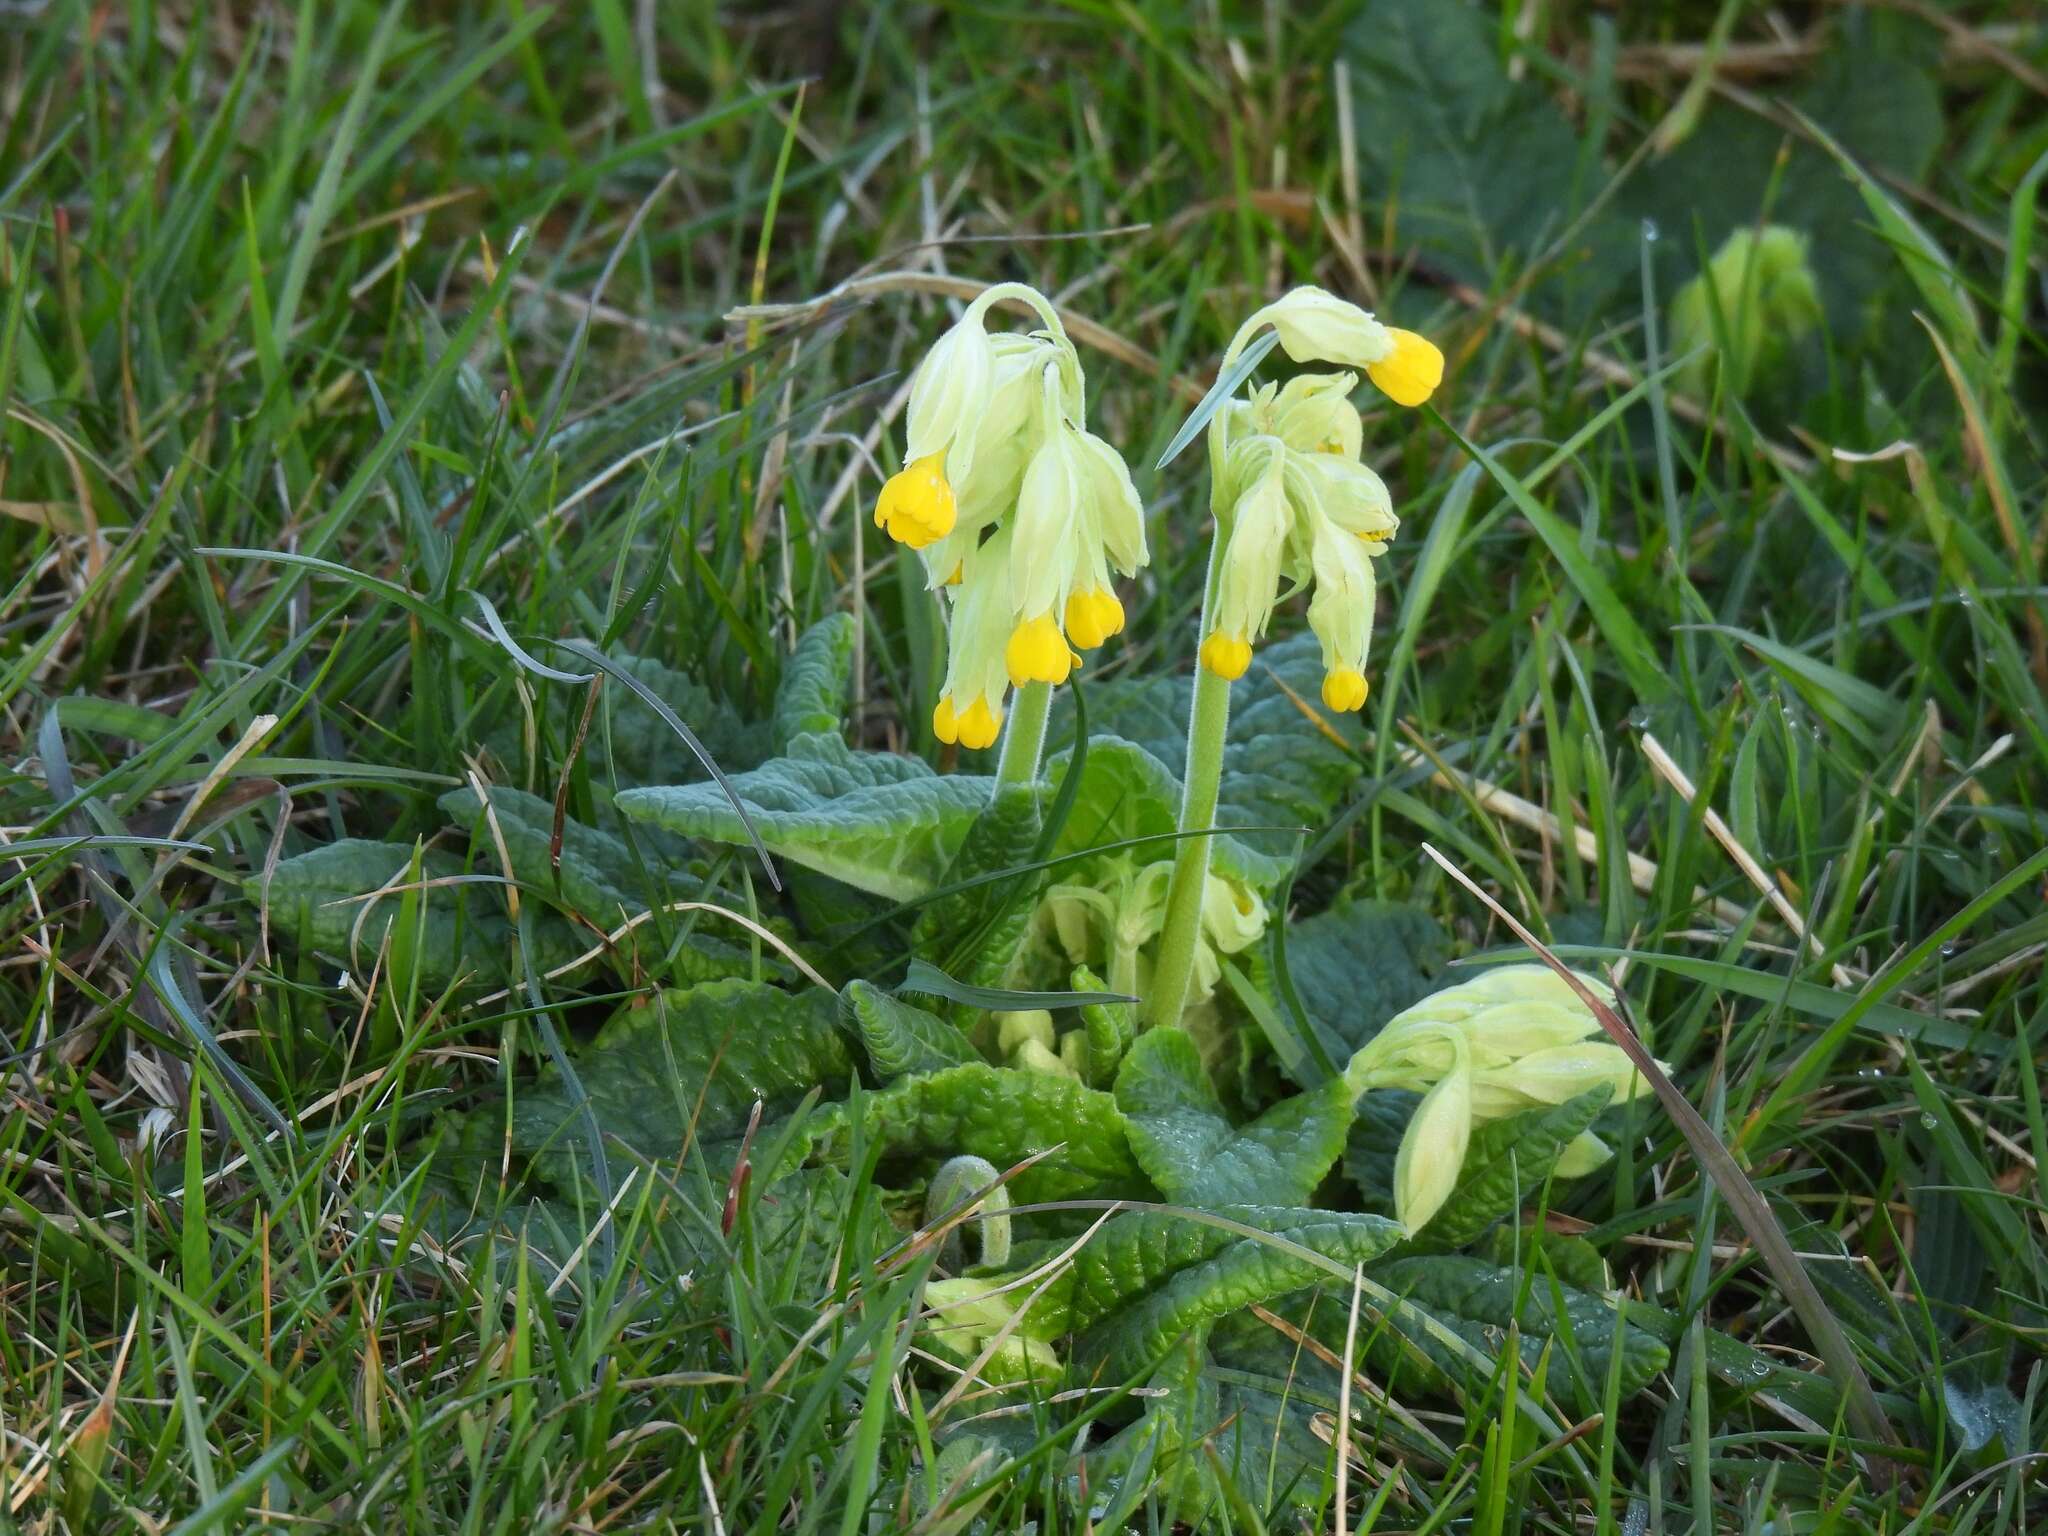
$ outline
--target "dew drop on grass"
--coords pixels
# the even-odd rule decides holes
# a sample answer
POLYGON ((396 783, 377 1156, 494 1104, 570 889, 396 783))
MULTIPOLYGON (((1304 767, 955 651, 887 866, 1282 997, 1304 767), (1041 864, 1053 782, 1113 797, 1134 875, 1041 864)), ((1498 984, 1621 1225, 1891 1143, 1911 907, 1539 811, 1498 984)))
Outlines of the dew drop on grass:
POLYGON ((1644 219, 1642 223, 1642 238, 1647 243, 1656 242, 1660 237, 1660 231, 1655 219, 1644 219))
POLYGON ((1938 1127, 1938 1120, 1932 1112, 1924 1112, 1919 1117, 1920 1123, 1923 1128, 1931 1131, 1938 1127))

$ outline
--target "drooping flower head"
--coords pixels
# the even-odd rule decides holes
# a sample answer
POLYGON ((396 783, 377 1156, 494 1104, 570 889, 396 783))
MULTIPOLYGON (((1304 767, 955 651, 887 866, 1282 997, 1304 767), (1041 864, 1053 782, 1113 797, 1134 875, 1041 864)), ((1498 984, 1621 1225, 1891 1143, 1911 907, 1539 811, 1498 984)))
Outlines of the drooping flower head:
POLYGON ((947 592, 951 611, 948 677, 932 723, 940 740, 977 748, 994 744, 1008 686, 1065 682, 1079 659, 1075 651, 1095 648, 1124 627, 1111 573, 1129 577, 1148 562, 1142 507, 1122 457, 1085 428, 1085 381, 1078 359, 1048 301, 1023 285, 1005 284, 983 292, 925 357, 911 388, 904 467, 883 486, 874 518, 893 538, 921 552, 930 587, 947 592), (1037 308, 1046 328, 1027 334, 988 334, 983 322, 990 305, 1008 296, 1037 308))
MULTIPOLYGON (((1223 543, 1218 558, 1210 628, 1201 641, 1202 666, 1225 679, 1241 678, 1284 590, 1313 587, 1307 617, 1322 646, 1325 671, 1322 695, 1326 707, 1345 712, 1362 707, 1368 693, 1364 670, 1375 604, 1373 565, 1399 527, 1385 485, 1360 459, 1363 424, 1349 400, 1356 374, 1299 375, 1283 388, 1268 385, 1220 410, 1210 423, 1213 499, 1223 543)), ((1427 399, 1442 376, 1442 354, 1420 335, 1388 328, 1360 308, 1317 288, 1303 286, 1256 313, 1240 328, 1225 367, 1261 327, 1271 324, 1285 353, 1297 362, 1324 360, 1363 370, 1392 400, 1411 407, 1427 399)))
MULTIPOLYGON (((1649 1087, 1625 1053, 1603 1036, 1598 1020, 1574 990, 1545 965, 1501 966, 1423 999, 1387 1023, 1349 1062, 1344 1076, 1355 1095, 1380 1087, 1423 1092, 1397 1153, 1395 1173, 1396 1215, 1413 1232, 1427 1224, 1455 1188, 1473 1127, 1526 1109, 1557 1104, 1605 1086, 1619 1103, 1633 1099, 1649 1087)), ((1556 1166, 1564 1177, 1588 1173, 1611 1154, 1588 1132, 1569 1145, 1556 1166)), ((1595 977, 1579 976, 1589 990, 1611 1004, 1613 991, 1595 977)))

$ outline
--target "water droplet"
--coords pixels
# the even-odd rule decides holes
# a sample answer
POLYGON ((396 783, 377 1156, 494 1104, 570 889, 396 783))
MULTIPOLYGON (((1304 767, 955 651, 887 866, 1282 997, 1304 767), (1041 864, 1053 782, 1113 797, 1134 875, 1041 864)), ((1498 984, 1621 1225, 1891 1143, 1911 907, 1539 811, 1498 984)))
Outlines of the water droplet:
POLYGON ((1660 230, 1655 220, 1646 218, 1642 222, 1642 236, 1645 242, 1656 242, 1660 237, 1660 230))
POLYGON ((1931 1131, 1938 1127, 1938 1120, 1932 1112, 1924 1112, 1919 1117, 1920 1123, 1923 1128, 1931 1131))
POLYGON ((1939 949, 1939 954, 1942 959, 1951 959, 1958 953, 1960 946, 1952 941, 1943 943, 1939 949))
POLYGON ((1769 1362, 1760 1357, 1751 1361, 1750 1370, 1753 1375, 1759 1378, 1767 1377, 1770 1373, 1771 1369, 1769 1362))

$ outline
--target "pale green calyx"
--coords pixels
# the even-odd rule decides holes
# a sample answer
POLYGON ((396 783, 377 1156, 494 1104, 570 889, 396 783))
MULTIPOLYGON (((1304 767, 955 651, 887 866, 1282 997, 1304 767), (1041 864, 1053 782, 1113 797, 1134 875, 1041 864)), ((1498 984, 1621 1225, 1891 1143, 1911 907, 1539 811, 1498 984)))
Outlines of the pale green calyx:
MULTIPOLYGON (((1399 1088, 1425 1094, 1398 1149, 1395 1174, 1396 1215, 1413 1233, 1428 1223, 1455 1187, 1473 1127, 1529 1108, 1559 1104, 1605 1085, 1618 1103, 1633 1099, 1649 1086, 1623 1050, 1606 1039, 1598 1020, 1573 989, 1545 965, 1502 966, 1425 998, 1387 1023, 1349 1062, 1344 1077, 1355 1095, 1377 1088, 1399 1088)), ((1559 1176, 1574 1177, 1594 1170, 1610 1155, 1604 1144, 1588 1133, 1570 1143, 1556 1165, 1559 1176)), ((1578 977, 1602 1002, 1613 1003, 1613 991, 1594 977, 1578 977)))

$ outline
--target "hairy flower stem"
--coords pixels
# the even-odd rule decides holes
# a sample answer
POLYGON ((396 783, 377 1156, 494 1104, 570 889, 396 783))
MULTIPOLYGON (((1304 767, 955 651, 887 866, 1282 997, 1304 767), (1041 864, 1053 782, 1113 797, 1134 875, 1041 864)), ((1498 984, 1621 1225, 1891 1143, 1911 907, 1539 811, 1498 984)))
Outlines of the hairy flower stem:
MULTIPOLYGON (((1184 1012, 1192 980, 1200 932, 1215 816, 1229 716, 1231 681, 1197 663, 1175 858, 1152 985, 1144 1004, 1147 1027, 1178 1026, 1184 1012)), ((1225 501, 1223 473, 1228 440, 1228 403, 1214 412, 1207 426, 1211 510, 1215 525, 1197 642, 1212 631, 1224 554, 1231 533, 1232 509, 1225 501)), ((1263 309, 1240 326, 1221 360, 1219 378, 1228 374, 1252 338, 1268 323, 1263 309)))
POLYGON ((1004 735, 996 773, 996 790, 998 794, 1007 786, 1029 784, 1038 778, 1052 699, 1052 684, 1032 681, 1018 689, 1010 712, 1009 723, 1004 735))

